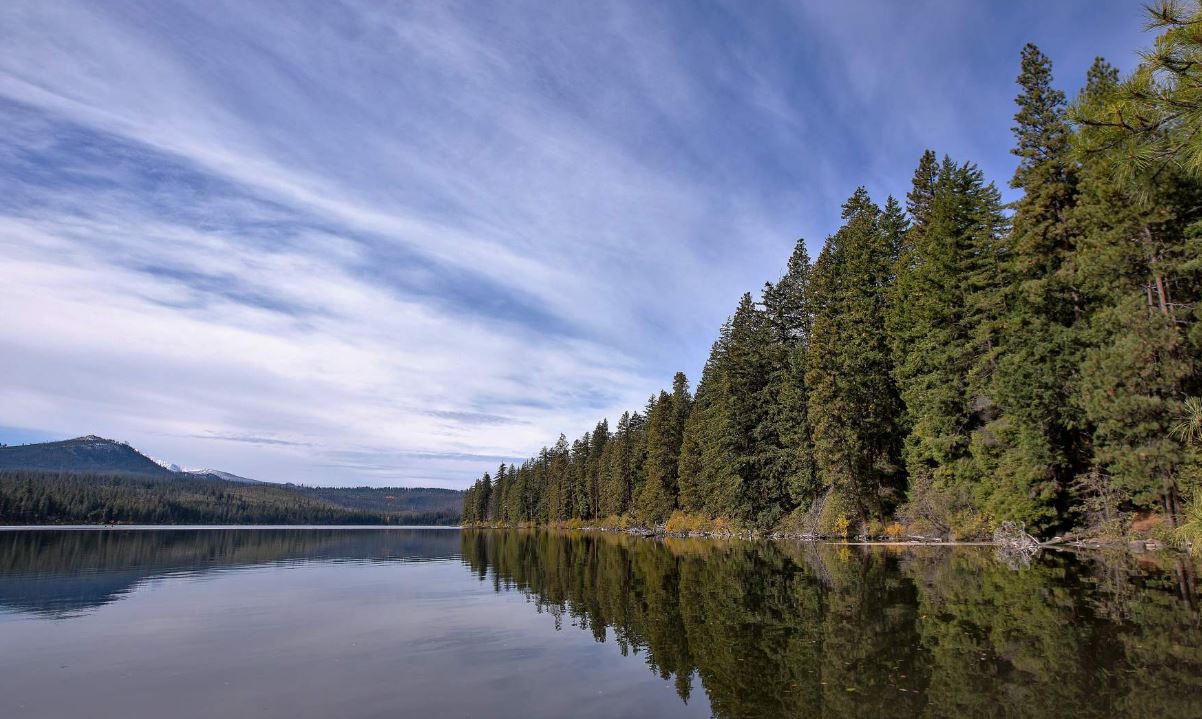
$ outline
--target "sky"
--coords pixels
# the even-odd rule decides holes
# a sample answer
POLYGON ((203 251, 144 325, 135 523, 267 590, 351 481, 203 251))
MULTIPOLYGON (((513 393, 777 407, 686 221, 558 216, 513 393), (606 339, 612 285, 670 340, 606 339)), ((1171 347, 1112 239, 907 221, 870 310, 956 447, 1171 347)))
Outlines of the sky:
POLYGON ((1140 2, 1091 0, 855 2, 642 2, 126 1, 4 0, 0 16, 0 442, 21 443, 95 434, 125 441, 159 460, 273 481, 311 484, 464 487, 484 472, 642 405, 680 369, 695 381, 719 327, 743 294, 779 277, 795 242, 803 237, 813 257, 838 225, 840 203, 861 184, 879 201, 904 194, 923 149, 974 162, 1004 190, 1016 163, 1009 152, 1019 49, 1030 40, 1051 57, 1059 86, 1075 95, 1095 54, 1128 71, 1148 44, 1140 2))

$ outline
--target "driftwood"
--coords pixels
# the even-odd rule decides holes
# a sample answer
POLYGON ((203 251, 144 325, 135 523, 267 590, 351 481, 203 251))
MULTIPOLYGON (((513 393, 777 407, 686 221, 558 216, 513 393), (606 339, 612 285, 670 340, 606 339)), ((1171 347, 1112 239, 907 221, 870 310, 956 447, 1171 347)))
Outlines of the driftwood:
POLYGON ((1005 562, 1012 568, 1022 568, 1030 565, 1031 560, 1039 554, 1041 546, 1041 542, 1025 531, 1025 524, 1020 522, 1006 521, 1001 524, 995 532, 993 537, 997 559, 1005 562))
POLYGON ((1025 531, 1025 525, 1020 522, 1006 521, 1001 524, 995 532, 993 537, 995 545, 1016 549, 1024 549, 1038 548, 1041 543, 1034 537, 1025 531))

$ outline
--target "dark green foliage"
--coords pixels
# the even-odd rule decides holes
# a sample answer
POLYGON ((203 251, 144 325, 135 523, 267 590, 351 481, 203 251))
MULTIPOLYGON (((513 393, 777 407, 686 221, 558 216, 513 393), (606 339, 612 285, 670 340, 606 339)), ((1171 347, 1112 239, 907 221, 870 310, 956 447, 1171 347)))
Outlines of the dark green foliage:
POLYGON ((894 265, 893 249, 900 241, 896 205, 886 215, 872 202, 863 188, 859 188, 843 206, 844 226, 826 244, 814 268, 814 324, 807 355, 806 382, 809 392, 808 415, 813 434, 815 460, 821 485, 849 504, 862 520, 877 516, 899 500, 904 484, 900 465, 901 407, 892 375, 892 359, 884 331, 888 285, 894 265))
POLYGON ((981 171, 969 164, 959 165, 946 158, 939 164, 929 150, 922 157, 907 198, 913 225, 904 235, 895 270, 886 325, 894 361, 894 376, 907 412, 908 433, 904 454, 910 485, 910 511, 946 531, 952 523, 945 511, 970 510, 988 492, 989 478, 981 475, 971 453, 973 436, 979 435, 988 417, 989 395, 980 378, 986 377, 1000 311, 990 297, 1004 288, 997 281, 1006 225, 997 189, 985 184, 981 171))
POLYGON ((1129 77, 1120 82, 1115 72, 1107 77, 1114 90, 1101 97, 1089 98, 1089 106, 1076 107, 1073 120, 1083 127, 1074 140, 1091 162, 1104 167, 1120 182, 1130 182, 1136 175, 1167 167, 1196 177, 1202 174, 1202 107, 1202 28, 1202 5, 1196 1, 1159 0, 1149 4, 1149 27, 1161 30, 1153 48, 1141 54, 1143 61, 1129 77))
POLYGON ((727 371, 731 324, 729 319, 722 327, 704 369, 685 428, 679 466, 680 506, 687 512, 721 514, 729 507, 733 507, 733 499, 722 495, 720 489, 729 483, 728 479, 737 476, 737 459, 729 400, 730 386, 727 371))
POLYGON ((678 484, 678 469, 685 426, 693 400, 689 390, 687 378, 683 373, 677 373, 674 378, 672 394, 663 391, 649 404, 646 431, 646 455, 643 468, 645 477, 636 504, 636 512, 642 520, 653 523, 663 522, 677 507, 679 491, 678 484))
MULTIPOLYGON (((1096 147, 1098 128, 1087 124, 1077 138, 1077 155, 1083 159, 1078 204, 1073 217, 1083 233, 1074 273, 1094 309, 1082 330, 1084 350, 1077 402, 1093 430, 1093 474, 1132 507, 1143 509, 1163 508, 1171 518, 1181 513, 1180 496, 1192 488, 1183 485, 1183 475, 1192 475, 1197 461, 1184 442, 1170 431, 1181 415, 1185 398, 1200 394, 1202 345, 1198 309, 1202 294, 1202 233, 1198 232, 1202 209, 1202 189, 1197 176, 1183 172, 1178 163, 1137 163, 1121 173, 1096 147)), ((1086 87, 1073 110, 1079 120, 1104 117, 1132 91, 1109 65, 1099 58, 1091 69, 1086 87)))
POLYGON ((764 438, 769 442, 765 448, 764 467, 765 485, 773 490, 771 514, 784 513, 795 507, 806 509, 817 492, 817 473, 813 457, 812 434, 807 414, 809 394, 805 379, 806 361, 812 326, 812 266, 803 240, 798 240, 785 273, 776 284, 768 284, 764 291, 764 309, 773 337, 769 345, 771 372, 765 394, 766 412, 764 438))
POLYGON ((1015 204, 1008 275, 1011 282, 1001 336, 1002 345, 990 393, 1001 409, 1001 416, 990 427, 1001 444, 991 471, 999 477, 985 505, 993 515, 1015 517, 1037 527, 1052 525, 1064 510, 1065 493, 1074 476, 1085 468, 1086 436, 1072 400, 1081 350, 1079 324, 1087 307, 1073 276, 1073 258, 1079 233, 1070 215, 1077 195, 1077 167, 1069 155, 1070 129, 1066 118, 1064 94, 1052 86, 1051 63, 1033 44, 1023 48, 1014 132, 1017 143, 1012 152, 1021 159, 1010 186, 1023 190, 1023 197, 1015 204))

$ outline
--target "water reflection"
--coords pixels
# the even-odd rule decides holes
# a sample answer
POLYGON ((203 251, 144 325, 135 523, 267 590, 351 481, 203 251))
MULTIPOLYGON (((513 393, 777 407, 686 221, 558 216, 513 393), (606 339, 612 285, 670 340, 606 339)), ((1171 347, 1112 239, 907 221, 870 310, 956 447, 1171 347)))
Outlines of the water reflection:
POLYGON ((656 542, 617 535, 466 531, 461 534, 464 562, 499 591, 522 591, 559 626, 569 622, 603 642, 611 639, 623 655, 639 651, 652 671, 671 681, 684 702, 702 688, 716 717, 828 716, 1015 717, 1197 716, 1202 702, 1202 631, 1194 566, 1182 559, 1047 553, 1018 572, 977 548, 895 550, 846 546, 677 539, 656 542))
POLYGON ((676 539, 657 541, 619 535, 401 529, 224 530, 0 532, 0 715, 32 717, 256 714, 269 717, 508 716, 928 717, 1198 716, 1202 700, 1202 626, 1195 566, 1178 557, 1047 553, 1015 571, 984 548, 888 549, 829 545, 676 539))
POLYGON ((117 600, 148 581, 169 575, 203 574, 269 564, 308 562, 371 562, 426 561, 458 557, 460 541, 456 531, 444 529, 209 529, 165 530, 37 530, 0 532, 0 608, 52 618, 70 618, 117 600))

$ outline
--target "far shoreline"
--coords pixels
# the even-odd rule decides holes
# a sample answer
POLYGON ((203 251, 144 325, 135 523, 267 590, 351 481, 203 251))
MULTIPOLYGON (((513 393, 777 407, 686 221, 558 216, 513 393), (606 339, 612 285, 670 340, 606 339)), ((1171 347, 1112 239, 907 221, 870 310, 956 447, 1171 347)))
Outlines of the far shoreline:
POLYGON ((292 525, 268 524, 141 524, 39 524, 37 525, 0 525, 0 532, 9 531, 34 531, 53 530, 76 531, 128 530, 145 531, 180 530, 239 530, 243 529, 264 530, 310 530, 317 529, 328 530, 339 529, 362 530, 438 529, 442 530, 463 529, 458 525, 292 525))

